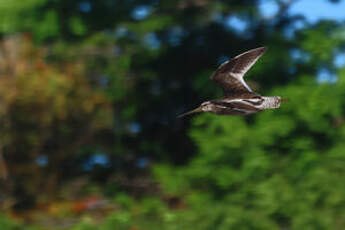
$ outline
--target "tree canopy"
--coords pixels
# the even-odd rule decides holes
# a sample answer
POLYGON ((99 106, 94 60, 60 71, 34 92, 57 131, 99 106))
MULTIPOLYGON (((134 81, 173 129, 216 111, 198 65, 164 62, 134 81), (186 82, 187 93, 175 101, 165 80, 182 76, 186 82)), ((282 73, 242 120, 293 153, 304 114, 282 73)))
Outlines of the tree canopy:
MULTIPOLYGON (((30 0, 9 2, 0 0, 0 121, 0 152, 7 166, 8 178, 0 181, 0 223, 5 230, 21 229, 26 230, 61 229, 84 230, 90 229, 103 230, 119 229, 128 230, 193 229, 197 230, 224 229, 343 229, 345 225, 345 185, 343 180, 345 173, 345 66, 339 62, 345 50, 345 29, 343 21, 321 20, 311 23, 302 15, 293 15, 289 10, 297 1, 271 0, 278 10, 269 17, 261 11, 262 0, 199 0, 140 0, 114 1, 75 0, 30 0), (243 52, 261 46, 268 46, 268 51, 246 75, 246 79, 261 95, 278 95, 291 100, 277 109, 243 117, 206 114, 177 119, 178 115, 209 99, 221 97, 221 90, 209 80, 210 75, 222 62, 243 52)), ((338 0, 327 3, 338 4, 338 0)))

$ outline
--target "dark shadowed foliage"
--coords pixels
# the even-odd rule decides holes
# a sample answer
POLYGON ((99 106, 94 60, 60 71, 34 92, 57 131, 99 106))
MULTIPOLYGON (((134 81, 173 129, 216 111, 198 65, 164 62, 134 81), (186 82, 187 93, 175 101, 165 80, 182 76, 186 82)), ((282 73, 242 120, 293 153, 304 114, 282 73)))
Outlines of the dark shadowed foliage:
MULTIPOLYGON (((267 230, 344 229, 345 223, 345 69, 344 65, 345 37, 344 23, 336 20, 318 20, 312 23, 302 15, 291 14, 290 9, 301 0, 216 0, 140 0, 113 1, 93 0, 42 0, 10 1, 0 0, 0 122, 0 153, 7 167, 8 177, 0 180, 0 223, 3 230, 43 230, 47 229, 98 230, 158 230, 193 229, 197 230, 248 229, 267 230), (262 95, 278 95, 291 100, 278 109, 244 117, 204 114, 178 119, 178 115, 208 99, 221 97, 222 92, 210 79, 211 74, 223 62, 247 50, 267 45, 268 51, 246 75, 247 83, 262 95), (267 17, 262 8, 263 3, 273 4, 276 10, 267 17)), ((327 1, 336 5, 343 1, 327 1)))

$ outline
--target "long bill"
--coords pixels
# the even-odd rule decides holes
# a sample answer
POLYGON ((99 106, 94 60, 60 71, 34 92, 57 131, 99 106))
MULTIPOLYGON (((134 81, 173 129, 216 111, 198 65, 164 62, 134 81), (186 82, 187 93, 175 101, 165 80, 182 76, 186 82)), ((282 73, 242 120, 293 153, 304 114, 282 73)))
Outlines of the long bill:
POLYGON ((178 116, 178 118, 181 118, 191 114, 196 113, 202 112, 202 108, 200 107, 199 107, 195 109, 185 113, 178 116))

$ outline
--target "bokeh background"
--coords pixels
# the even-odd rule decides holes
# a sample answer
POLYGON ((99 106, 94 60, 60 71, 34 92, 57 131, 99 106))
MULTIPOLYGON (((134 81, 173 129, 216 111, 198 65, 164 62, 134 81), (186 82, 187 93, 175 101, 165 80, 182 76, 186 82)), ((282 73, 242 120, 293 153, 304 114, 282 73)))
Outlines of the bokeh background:
POLYGON ((3 166, 0 184, 0 230, 177 230, 183 229, 206 230, 345 230, 345 1, 309 0, 56 0, 26 0, 18 1, 0 0, 0 154, 6 163, 8 175, 6 180, 3 166), (246 76, 247 82, 261 94, 290 98, 290 102, 278 109, 244 117, 201 114, 182 119, 176 119, 177 115, 195 107, 205 100, 220 97, 222 92, 208 77, 224 61, 247 50, 268 45, 268 50, 246 76))

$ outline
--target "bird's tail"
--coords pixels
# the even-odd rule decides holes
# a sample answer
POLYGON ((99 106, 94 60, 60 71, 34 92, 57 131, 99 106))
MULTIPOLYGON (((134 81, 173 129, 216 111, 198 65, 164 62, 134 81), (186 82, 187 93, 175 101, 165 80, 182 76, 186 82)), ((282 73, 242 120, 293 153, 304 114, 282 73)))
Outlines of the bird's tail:
POLYGON ((195 109, 185 113, 178 116, 178 118, 181 118, 191 114, 196 113, 202 112, 202 108, 200 107, 199 107, 195 109))
POLYGON ((283 103, 290 101, 290 99, 286 98, 282 98, 281 97, 280 102, 283 103))

